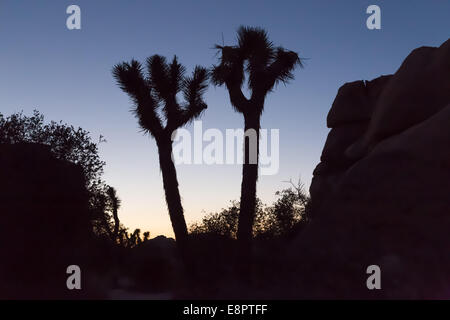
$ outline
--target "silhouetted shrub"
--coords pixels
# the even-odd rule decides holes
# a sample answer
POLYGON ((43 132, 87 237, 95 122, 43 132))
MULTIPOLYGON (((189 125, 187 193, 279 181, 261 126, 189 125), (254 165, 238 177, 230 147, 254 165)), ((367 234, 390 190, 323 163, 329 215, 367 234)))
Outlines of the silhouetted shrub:
MULTIPOLYGON (((300 182, 295 186, 291 181, 292 186, 286 189, 276 192, 278 199, 270 206, 264 206, 260 200, 257 200, 255 220, 253 226, 253 236, 256 238, 264 238, 266 239, 288 235, 293 230, 308 221, 307 214, 307 210, 309 198, 304 190, 303 186, 300 182)), ((237 230, 240 204, 236 201, 232 201, 230 206, 217 213, 211 213, 207 215, 198 223, 193 223, 190 227, 190 233, 195 235, 202 234, 208 234, 222 236, 228 238, 235 239, 237 235, 237 230)))
POLYGON ((131 233, 130 235, 118 219, 117 212, 120 206, 120 201, 114 189, 106 184, 102 179, 105 163, 100 158, 98 152, 98 144, 103 141, 101 135, 98 143, 93 142, 89 132, 61 122, 52 121, 46 124, 44 117, 39 111, 35 110, 32 116, 26 116, 21 112, 5 117, 0 113, 0 144, 14 144, 27 143, 45 145, 53 155, 57 159, 78 165, 82 170, 87 191, 91 223, 95 233, 116 243, 126 246, 135 246, 128 241, 130 237, 135 242, 139 242, 131 233))
POLYGON ((47 124, 44 121, 44 117, 39 111, 35 110, 32 116, 26 116, 22 112, 13 114, 5 118, 0 112, 0 143, 8 144, 23 143, 33 143, 42 144, 48 146, 56 158, 80 165, 83 171, 86 181, 87 186, 90 191, 95 191, 103 185, 101 177, 105 163, 101 161, 98 152, 98 144, 93 142, 88 131, 59 122, 52 121, 47 124))

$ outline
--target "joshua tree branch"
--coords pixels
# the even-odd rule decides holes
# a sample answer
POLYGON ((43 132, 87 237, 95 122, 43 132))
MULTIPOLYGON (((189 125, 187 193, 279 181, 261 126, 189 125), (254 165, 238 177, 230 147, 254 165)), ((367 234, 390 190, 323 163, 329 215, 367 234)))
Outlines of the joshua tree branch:
POLYGON ((152 85, 152 89, 154 89, 155 97, 157 101, 163 104, 163 110, 167 118, 176 117, 176 115, 179 110, 179 106, 176 100, 176 95, 179 91, 184 72, 184 67, 179 64, 175 55, 172 63, 167 64, 165 57, 158 55, 154 55, 146 59, 147 67, 148 77, 152 85))
POLYGON ((204 68, 196 66, 192 76, 184 79, 181 86, 186 103, 186 107, 182 110, 180 107, 176 115, 173 119, 169 119, 167 128, 170 132, 184 125, 190 121, 198 117, 207 106, 202 97, 207 88, 209 75, 208 71, 204 68))
POLYGON ((267 68, 266 73, 266 77, 267 79, 265 89, 269 91, 279 82, 286 83, 294 78, 293 71, 297 65, 303 68, 303 64, 297 53, 292 51, 287 51, 282 48, 278 48, 276 53, 274 62, 267 68))
POLYGON ((202 100, 198 103, 192 104, 188 106, 188 108, 184 111, 179 120, 178 127, 181 127, 193 120, 197 118, 201 113, 203 110, 207 109, 207 105, 202 100))
POLYGON ((162 124, 161 120, 152 107, 147 104, 141 104, 136 105, 138 106, 132 111, 138 116, 139 124, 143 130, 150 132, 155 137, 161 134, 163 130, 162 124))
POLYGON ((155 111, 157 104, 151 93, 152 89, 148 82, 144 77, 141 64, 137 60, 133 60, 129 63, 125 62, 114 66, 113 75, 117 81, 121 89, 129 95, 133 102, 135 107, 133 111, 138 117, 140 125, 143 129, 149 132, 153 135, 157 135, 162 131, 161 120, 155 111))
POLYGON ((242 91, 240 86, 235 84, 236 83, 228 82, 227 81, 226 85, 229 92, 230 100, 232 104, 236 109, 239 113, 244 113, 246 109, 248 109, 249 100, 246 98, 242 91))

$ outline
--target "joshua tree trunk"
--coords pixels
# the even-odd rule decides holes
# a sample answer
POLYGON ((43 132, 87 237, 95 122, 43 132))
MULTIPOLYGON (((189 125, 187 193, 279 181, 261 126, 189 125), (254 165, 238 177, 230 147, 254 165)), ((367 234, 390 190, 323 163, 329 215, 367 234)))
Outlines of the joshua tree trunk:
POLYGON ((159 158, 160 166, 162 174, 166 200, 170 217, 176 240, 180 248, 183 248, 187 239, 187 226, 184 217, 178 185, 176 170, 172 158, 172 141, 169 139, 158 142, 159 158))
POLYGON ((115 205, 113 209, 114 227, 114 241, 117 241, 119 234, 120 221, 118 217, 118 209, 115 205))
POLYGON ((244 154, 243 175, 241 189, 240 213, 237 238, 239 242, 239 262, 241 265, 241 271, 245 277, 248 275, 251 259, 251 248, 252 232, 256 206, 256 187, 258 176, 259 150, 259 140, 260 118, 259 114, 244 114, 245 124, 245 131, 247 134, 249 130, 253 129, 256 134, 256 146, 251 146, 252 139, 245 137, 244 142, 244 154))

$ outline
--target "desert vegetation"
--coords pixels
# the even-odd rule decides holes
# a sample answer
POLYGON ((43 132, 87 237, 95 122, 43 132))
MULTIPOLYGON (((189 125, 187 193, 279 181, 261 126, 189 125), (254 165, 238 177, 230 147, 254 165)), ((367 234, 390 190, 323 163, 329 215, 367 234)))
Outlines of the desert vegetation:
MULTIPOLYGON (((131 99, 133 112, 141 129, 155 140, 159 153, 159 162, 167 206, 176 241, 163 237, 150 238, 150 232, 130 231, 120 222, 121 199, 115 188, 103 180, 105 162, 99 158, 99 144, 105 141, 100 137, 97 143, 87 131, 61 122, 46 122, 43 115, 37 110, 30 116, 20 113, 5 116, 0 113, 0 145, 2 152, 0 159, 5 167, 2 186, 6 193, 9 182, 18 188, 9 188, 9 196, 22 199, 24 205, 18 207, 8 199, 4 199, 2 238, 7 239, 14 236, 14 230, 23 230, 22 242, 30 242, 37 237, 43 238, 41 249, 51 256, 52 248, 64 253, 55 258, 61 266, 75 256, 101 280, 88 279, 86 294, 96 296, 108 295, 115 290, 166 291, 182 296, 218 296, 227 282, 250 289, 261 276, 260 262, 270 269, 271 261, 261 262, 261 249, 268 254, 287 241, 309 221, 309 198, 300 181, 276 193, 277 199, 273 204, 267 205, 257 198, 259 144, 256 142, 256 155, 252 153, 250 142, 244 138, 244 161, 242 174, 241 197, 219 212, 211 213, 188 227, 185 220, 176 170, 172 157, 172 137, 177 129, 200 117, 207 107, 203 96, 210 83, 227 88, 233 108, 244 116, 244 130, 255 132, 258 142, 261 117, 266 96, 279 84, 293 79, 293 70, 302 63, 297 53, 273 45, 266 31, 260 28, 240 27, 237 33, 237 46, 215 46, 220 55, 218 64, 209 69, 196 65, 191 75, 186 75, 186 69, 175 56, 171 61, 155 53, 142 64, 136 60, 119 63, 113 67, 112 74, 118 85, 131 99), (248 98, 243 94, 246 79, 250 94, 248 98), (68 254, 75 238, 81 243, 68 254), (64 230, 71 230, 60 234, 61 221, 64 230), (47 184, 46 188, 39 189, 39 184, 47 184), (214 262, 207 260, 214 254, 214 262), (30 154, 36 154, 35 159, 30 159, 30 154)), ((32 296, 39 286, 5 281, 8 287, 18 287, 11 296, 32 296)), ((19 255, 21 241, 9 245, 4 254, 12 257, 19 255)), ((48 296, 63 294, 55 287, 49 286, 48 296)), ((36 270, 51 277, 44 266, 36 270)), ((13 269, 16 264, 12 263, 3 267, 13 269)), ((30 254, 31 261, 37 262, 38 258, 30 254)))

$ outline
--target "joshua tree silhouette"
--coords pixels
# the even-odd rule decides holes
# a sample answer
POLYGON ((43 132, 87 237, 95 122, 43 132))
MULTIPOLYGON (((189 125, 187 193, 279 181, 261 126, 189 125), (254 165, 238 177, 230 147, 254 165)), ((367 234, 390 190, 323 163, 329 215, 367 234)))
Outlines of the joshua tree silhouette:
POLYGON ((147 71, 145 75, 141 64, 137 61, 125 62, 114 66, 113 74, 122 90, 130 96, 135 106, 133 110, 143 130, 151 134, 156 141, 159 153, 159 161, 162 174, 166 200, 172 225, 177 242, 181 249, 187 241, 187 229, 180 197, 175 166, 171 158, 172 150, 172 142, 171 138, 173 131, 183 126, 192 120, 200 116, 207 106, 202 97, 207 87, 208 79, 208 72, 204 67, 196 66, 191 77, 185 76, 185 68, 179 64, 176 55, 171 63, 167 63, 165 57, 154 55, 147 59, 146 63, 147 71), (185 100, 181 105, 177 100, 177 95, 180 91, 183 95, 185 100), (161 117, 165 118, 164 122, 161 117), (162 112, 158 111, 162 108, 162 112))
POLYGON ((120 221, 118 215, 118 211, 120 207, 121 203, 121 201, 117 195, 116 189, 112 187, 108 187, 107 192, 111 206, 112 213, 114 221, 114 224, 113 237, 115 241, 119 238, 120 221))
MULTIPOLYGON (((241 26, 238 30, 238 44, 234 46, 216 46, 220 53, 219 64, 212 69, 212 81, 214 85, 225 85, 228 91, 231 103, 235 110, 244 115, 245 131, 253 129, 256 133, 257 141, 259 141, 260 118, 264 108, 265 97, 274 87, 279 82, 286 83, 293 78, 293 71, 297 65, 303 66, 298 54, 280 47, 274 47, 268 38, 267 32, 261 28, 247 27, 241 26), (251 95, 249 99, 241 92, 246 73, 251 95)), ((249 161, 251 155, 249 141, 245 138, 244 147, 244 153, 243 176, 241 188, 240 213, 237 236, 240 243, 241 257, 249 257, 251 250, 252 228, 255 214, 256 196, 256 186, 258 175, 259 142, 256 148, 256 164, 249 161)))

